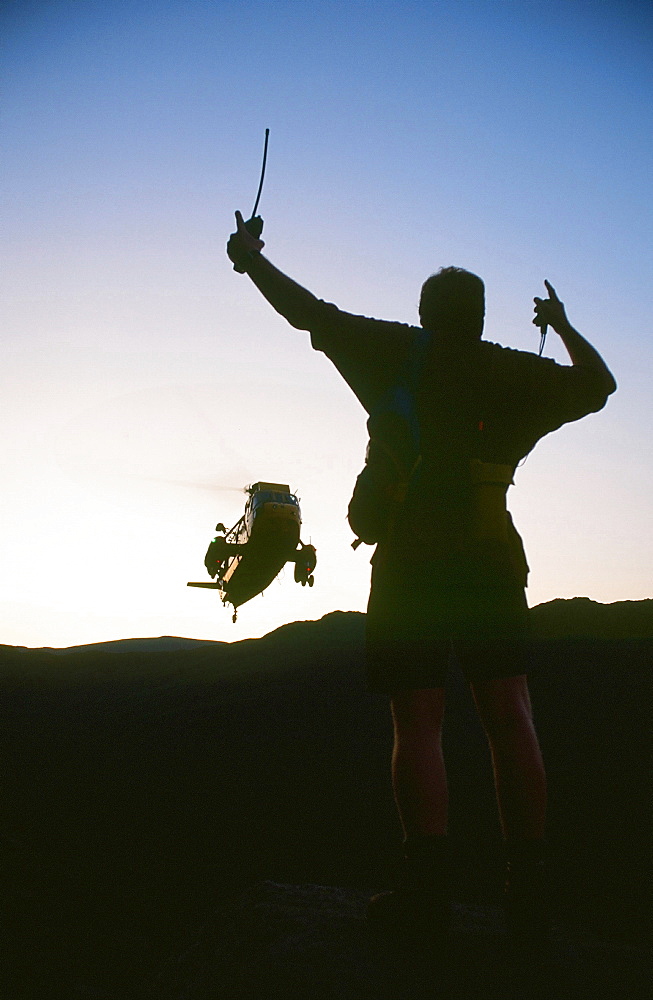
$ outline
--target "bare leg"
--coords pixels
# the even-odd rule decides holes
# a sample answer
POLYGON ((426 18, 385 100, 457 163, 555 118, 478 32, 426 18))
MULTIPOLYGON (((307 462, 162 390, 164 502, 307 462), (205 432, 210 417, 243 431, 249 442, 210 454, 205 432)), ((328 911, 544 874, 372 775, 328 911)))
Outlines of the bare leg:
POLYGON ((533 721, 526 675, 472 683, 472 693, 490 745, 499 813, 504 839, 508 841, 535 841, 544 839, 547 794, 545 770, 533 721))
POLYGON ((392 697, 391 704, 395 736, 392 763, 393 790, 405 837, 443 835, 447 832, 448 798, 447 776, 442 751, 442 723, 444 711, 445 693, 443 688, 396 692, 392 697))
POLYGON ((444 939, 451 920, 447 830, 447 781, 441 745, 444 688, 395 692, 391 700, 395 734, 392 769, 394 795, 405 836, 403 848, 404 852, 400 881, 396 888, 373 896, 368 903, 367 919, 379 932, 402 936, 407 933, 412 948, 421 940, 432 948, 435 941, 444 939))

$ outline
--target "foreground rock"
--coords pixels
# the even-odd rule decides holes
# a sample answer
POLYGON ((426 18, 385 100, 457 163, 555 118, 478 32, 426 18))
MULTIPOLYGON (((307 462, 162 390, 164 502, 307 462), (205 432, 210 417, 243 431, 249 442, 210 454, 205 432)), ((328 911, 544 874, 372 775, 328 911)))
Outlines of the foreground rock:
POLYGON ((518 959, 511 953, 500 908, 488 906, 455 905, 452 931, 444 947, 427 955, 373 939, 364 921, 367 894, 354 889, 262 882, 247 891, 226 913, 217 914, 192 947, 166 966, 161 978, 161 996, 168 1000, 260 1000, 282 997, 286 1000, 418 1000, 438 998, 552 997, 640 999, 649 996, 650 969, 644 949, 603 941, 575 930, 556 928, 548 954, 538 961, 518 959))

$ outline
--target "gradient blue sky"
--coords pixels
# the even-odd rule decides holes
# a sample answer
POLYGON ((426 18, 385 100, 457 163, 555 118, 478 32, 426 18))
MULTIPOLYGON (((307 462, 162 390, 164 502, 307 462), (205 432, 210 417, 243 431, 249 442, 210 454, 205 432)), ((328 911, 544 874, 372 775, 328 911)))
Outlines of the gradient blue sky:
MULTIPOLYGON (((651 207, 652 8, 646 2, 575 2, 284 0, 220 2, 22 0, 2 3, 2 274, 0 643, 61 646, 141 635, 175 634, 229 640, 262 635, 286 621, 317 618, 333 609, 364 610, 369 582, 369 549, 351 550, 345 510, 365 449, 364 413, 329 362, 273 312, 223 255, 236 207, 248 216, 256 193, 265 126, 272 131, 262 210, 269 258, 315 292, 353 312, 413 322, 421 282, 440 265, 457 264, 482 274, 487 286, 486 338, 520 349, 537 350, 531 300, 552 280, 576 325, 603 354, 620 384, 605 410, 542 440, 518 474, 509 502, 532 564, 530 603, 581 595, 603 602, 651 597, 651 207), (288 482, 301 496, 305 536, 319 549, 315 589, 296 587, 290 571, 241 611, 235 627, 214 594, 185 588, 187 579, 203 579, 203 555, 216 521, 235 522, 245 499, 237 491, 213 492, 202 485, 240 487, 259 478, 288 482)), ((545 353, 568 360, 552 333, 545 353)))

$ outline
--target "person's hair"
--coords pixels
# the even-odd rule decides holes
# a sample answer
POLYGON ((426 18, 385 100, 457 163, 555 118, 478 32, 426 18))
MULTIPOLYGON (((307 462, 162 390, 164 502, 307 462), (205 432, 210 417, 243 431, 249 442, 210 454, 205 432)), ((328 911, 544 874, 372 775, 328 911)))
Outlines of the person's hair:
POLYGON ((483 328, 485 309, 484 283, 477 275, 457 267, 446 267, 429 277, 422 286, 419 307, 420 320, 424 328, 464 338, 480 338, 483 328))

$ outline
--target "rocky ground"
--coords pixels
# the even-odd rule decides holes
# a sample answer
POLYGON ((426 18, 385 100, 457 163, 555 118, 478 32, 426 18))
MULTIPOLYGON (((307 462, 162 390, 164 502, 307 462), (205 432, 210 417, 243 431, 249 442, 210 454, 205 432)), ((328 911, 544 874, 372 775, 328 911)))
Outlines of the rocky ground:
POLYGON ((651 964, 644 947, 608 942, 571 926, 556 926, 549 946, 541 956, 515 954, 507 938, 501 907, 455 904, 452 926, 446 940, 415 948, 372 936, 364 920, 367 893, 357 890, 309 885, 286 885, 265 881, 249 889, 233 906, 229 914, 211 920, 191 946, 162 969, 160 983, 164 1000, 273 1000, 412 1000, 540 997, 582 1000, 643 1000, 650 996, 651 964))

